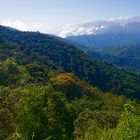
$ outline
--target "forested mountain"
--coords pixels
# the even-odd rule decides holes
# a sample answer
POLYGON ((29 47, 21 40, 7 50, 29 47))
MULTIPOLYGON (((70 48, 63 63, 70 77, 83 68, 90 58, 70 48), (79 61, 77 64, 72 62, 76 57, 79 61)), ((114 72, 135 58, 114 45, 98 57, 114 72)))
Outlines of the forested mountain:
POLYGON ((112 140, 112 136, 116 140, 121 137, 123 140, 136 139, 140 137, 139 120, 140 106, 137 102, 129 100, 123 97, 116 96, 110 93, 105 93, 98 89, 80 80, 75 76, 71 73, 66 73, 58 75, 57 76, 52 74, 50 76, 47 72, 48 78, 47 83, 40 83, 39 79, 46 81, 46 78, 42 71, 45 68, 40 68, 35 65, 31 65, 27 67, 17 64, 14 60, 7 60, 0 63, 0 73, 6 77, 6 80, 1 81, 1 85, 5 83, 10 85, 1 86, 0 89, 0 139, 3 140, 7 139, 18 140, 41 140, 45 139, 54 140, 91 140, 95 139, 98 140, 105 139, 112 140), (28 83, 31 79, 37 82, 35 83, 28 83))
POLYGON ((86 52, 86 53, 94 58, 99 59, 97 60, 105 61, 112 64, 117 66, 120 67, 121 67, 130 71, 132 71, 138 73, 140 72, 140 45, 129 45, 121 47, 105 48, 99 49, 84 47, 79 45, 78 47, 77 45, 77 47, 86 52))
POLYGON ((27 65, 32 63, 41 65, 41 67, 48 67, 48 69, 51 69, 56 70, 60 72, 71 72, 78 76, 78 77, 87 81, 91 84, 100 88, 105 91, 110 91, 115 93, 138 98, 140 97, 139 93, 140 89, 140 80, 139 76, 117 68, 109 64, 101 62, 99 62, 94 59, 92 59, 83 52, 71 45, 63 41, 58 38, 52 36, 34 32, 24 32, 9 30, 8 28, 2 27, 1 26, 0 33, 0 52, 1 60, 5 60, 7 58, 11 58, 15 59, 18 63, 22 64, 27 65))
POLYGON ((66 41, 73 45, 81 50, 82 50, 87 54, 95 59, 99 60, 100 61, 104 61, 110 64, 112 64, 116 66, 127 70, 136 73, 140 73, 140 44, 135 45, 131 45, 121 46, 109 48, 108 47, 102 48, 90 48, 68 40, 66 38, 66 41))
POLYGON ((70 43, 67 43, 61 39, 52 35, 48 35, 37 32, 23 32, 11 29, 0 25, 0 139, 3 140, 95 140, 100 140, 104 139, 111 140, 118 140, 121 136, 122 140, 136 139, 136 140, 140 138, 139 119, 140 109, 139 101, 140 97, 140 77, 137 75, 115 67, 112 65, 102 62, 100 62, 90 57, 70 43))
POLYGON ((84 45, 90 48, 110 48, 119 46, 134 45, 140 44, 140 22, 136 22, 134 23, 128 23, 123 25, 117 24, 115 24, 109 27, 102 32, 96 34, 86 35, 85 33, 85 35, 67 36, 66 38, 77 43, 84 45))

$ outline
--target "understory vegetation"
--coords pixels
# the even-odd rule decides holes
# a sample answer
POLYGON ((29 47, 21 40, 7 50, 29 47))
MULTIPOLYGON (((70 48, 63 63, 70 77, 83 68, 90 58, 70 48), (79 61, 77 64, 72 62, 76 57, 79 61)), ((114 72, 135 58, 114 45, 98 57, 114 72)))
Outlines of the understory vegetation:
POLYGON ((140 109, 140 105, 135 101, 131 101, 124 97, 115 95, 111 93, 106 93, 95 87, 94 87, 83 81, 82 81, 72 73, 68 73, 56 74, 52 71, 47 71, 44 80, 43 78, 45 73, 40 73, 45 70, 40 68, 36 65, 28 65, 27 67, 19 65, 13 60, 9 59, 5 61, 0 63, 0 73, 1 77, 0 98, 0 139, 5 140, 9 139, 14 140, 74 140, 117 140, 121 138, 123 140, 136 139, 140 139, 140 115, 139 117, 140 109), (35 67, 38 72, 32 71, 35 67), (37 80, 32 80, 35 78, 37 80))

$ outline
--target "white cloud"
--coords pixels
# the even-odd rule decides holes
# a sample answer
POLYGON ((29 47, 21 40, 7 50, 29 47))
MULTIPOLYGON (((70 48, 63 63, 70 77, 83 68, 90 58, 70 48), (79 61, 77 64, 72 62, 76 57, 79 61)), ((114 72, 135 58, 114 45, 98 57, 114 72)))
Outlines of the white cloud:
POLYGON ((121 16, 117 18, 112 18, 106 19, 109 21, 124 20, 127 20, 131 18, 132 17, 126 16, 121 16))
POLYGON ((62 29, 62 31, 60 31, 57 35, 64 38, 68 36, 72 36, 83 35, 94 35, 100 32, 106 28, 106 26, 90 26, 78 25, 80 26, 76 25, 71 25, 73 26, 67 26, 67 27, 62 29))
POLYGON ((29 29, 28 25, 20 21, 16 20, 17 21, 12 21, 8 19, 6 20, 1 20, 0 23, 2 25, 7 26, 18 29, 23 31, 27 31, 29 29))
POLYGON ((125 27, 125 24, 131 22, 140 22, 140 17, 132 17, 124 16, 126 17, 121 16, 117 18, 111 18, 103 20, 94 21, 92 22, 86 23, 75 25, 66 26, 66 27, 60 30, 57 34, 58 36, 62 37, 66 38, 65 37, 69 36, 86 35, 93 35, 104 32, 105 30, 111 26, 112 26, 116 24, 120 25, 124 27, 125 27))
POLYGON ((14 28, 15 28, 22 31, 36 31, 45 32, 43 33, 47 32, 48 28, 47 30, 47 25, 45 24, 38 23, 28 24, 18 20, 13 21, 9 19, 5 19, 7 20, 0 20, 0 25, 8 26, 14 28))

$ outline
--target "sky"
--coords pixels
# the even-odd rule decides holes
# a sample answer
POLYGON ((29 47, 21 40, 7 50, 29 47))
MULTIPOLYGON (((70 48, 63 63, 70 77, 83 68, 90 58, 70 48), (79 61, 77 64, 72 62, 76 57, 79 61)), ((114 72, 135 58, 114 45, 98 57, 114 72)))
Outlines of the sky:
POLYGON ((52 32, 56 29, 67 25, 83 23, 92 21, 97 20, 101 20, 110 18, 127 17, 140 16, 140 0, 0 0, 0 24, 13 27, 22 30, 29 30, 45 32, 52 32))

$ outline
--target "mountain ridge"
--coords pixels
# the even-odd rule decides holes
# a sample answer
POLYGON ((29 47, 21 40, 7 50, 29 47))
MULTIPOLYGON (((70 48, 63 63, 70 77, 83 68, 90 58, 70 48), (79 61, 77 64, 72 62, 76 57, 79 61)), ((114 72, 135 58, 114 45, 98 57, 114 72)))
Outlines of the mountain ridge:
POLYGON ((17 62, 26 65, 32 63, 38 64, 45 67, 47 66, 49 69, 53 69, 62 72, 71 72, 73 73, 81 79, 83 79, 87 81, 93 85, 98 87, 105 91, 109 91, 128 96, 133 97, 139 98, 139 94, 140 88, 139 83, 140 85, 140 78, 136 75, 123 70, 117 68, 110 64, 108 64, 104 62, 99 62, 95 59, 92 58, 87 55, 82 51, 74 46, 59 38, 48 35, 43 34, 36 32, 22 32, 18 31, 18 32, 10 30, 5 29, 1 28, 3 29, 0 29, 0 35, 1 33, 0 40, 1 60, 4 60, 10 56, 10 58, 14 58, 17 62), (135 85, 134 87, 130 84, 132 83, 135 85))
MULTIPOLYGON (((140 54, 139 56, 140 48, 140 17, 133 17, 135 18, 121 19, 117 20, 99 21, 92 22, 79 25, 80 26, 77 25, 74 30, 70 29, 69 31, 72 32, 65 36, 67 40, 69 40, 78 44, 82 45, 86 47, 86 50, 83 46, 77 48, 79 48, 87 53, 93 57, 94 57, 99 60, 105 61, 112 64, 129 70, 138 72, 139 74, 140 68, 140 64, 139 66, 140 58, 140 54), (92 31, 88 33, 87 31, 89 31, 88 29, 92 28, 92 25, 95 30, 89 30, 92 31), (117 51, 121 52, 120 53, 116 55, 117 51), (81 30, 78 29, 81 28, 81 30)), ((64 31, 63 33, 68 33, 64 31)))

